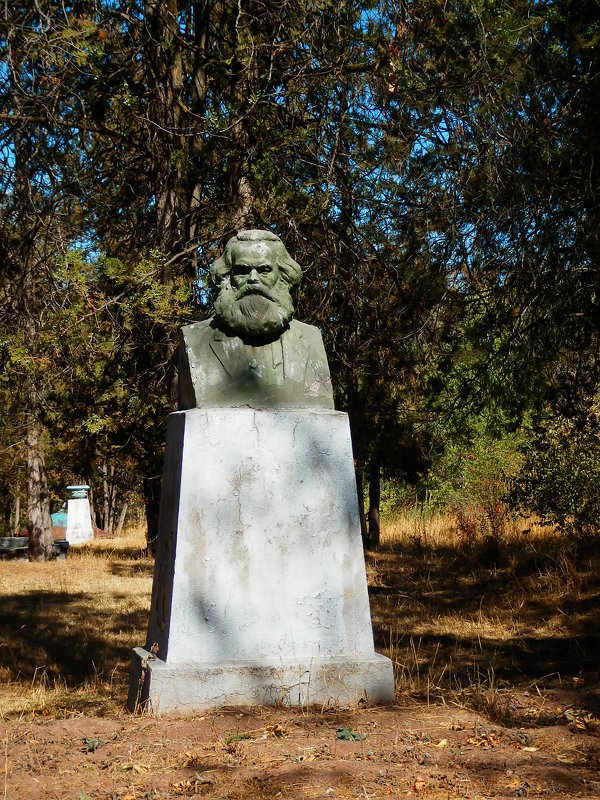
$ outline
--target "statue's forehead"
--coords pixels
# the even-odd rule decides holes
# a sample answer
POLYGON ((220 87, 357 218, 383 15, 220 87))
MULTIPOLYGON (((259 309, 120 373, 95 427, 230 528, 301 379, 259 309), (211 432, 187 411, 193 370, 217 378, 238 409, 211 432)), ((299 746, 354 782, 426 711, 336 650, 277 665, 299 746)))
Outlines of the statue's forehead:
POLYGON ((231 247, 231 255, 234 262, 244 259, 249 259, 254 262, 266 260, 271 261, 276 258, 276 248, 277 242, 264 240, 256 241, 242 241, 235 241, 231 247))

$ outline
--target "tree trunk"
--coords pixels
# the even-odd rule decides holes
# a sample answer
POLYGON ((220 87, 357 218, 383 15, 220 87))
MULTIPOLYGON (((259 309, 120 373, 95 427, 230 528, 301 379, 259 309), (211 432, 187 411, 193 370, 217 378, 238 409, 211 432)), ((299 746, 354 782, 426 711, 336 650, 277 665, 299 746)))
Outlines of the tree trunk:
POLYGON ((122 507, 116 527, 115 532, 115 536, 120 536, 122 532, 128 508, 128 502, 129 501, 125 500, 122 507))
POLYGON ((380 459, 375 453, 371 458, 369 469, 369 511, 368 515, 369 531, 368 536, 370 548, 378 548, 380 543, 380 508, 381 486, 381 480, 380 459))
POLYGON ((21 505, 21 500, 20 495, 17 494, 14 505, 12 525, 12 536, 19 536, 20 527, 21 505))
MULTIPOLYGON (((34 375, 29 375, 26 380, 25 392, 26 402, 25 414, 26 436, 27 529, 28 529, 30 558, 35 561, 47 561, 55 557, 50 506, 42 438, 43 428, 40 417, 41 401, 39 388, 35 381, 40 379, 34 375)), ((24 323, 27 345, 32 362, 36 362, 36 350, 37 334, 35 314, 40 312, 30 259, 26 259, 24 289, 27 305, 24 323)))
POLYGON ((89 478, 86 482, 90 487, 88 496, 90 508, 90 512, 92 523, 95 528, 101 528, 101 521, 98 516, 95 506, 94 499, 94 494, 92 484, 89 478))
POLYGON ((42 426, 33 411, 28 410, 27 415, 27 508, 29 544, 29 551, 31 559, 37 561, 46 561, 54 558, 54 550, 52 524, 50 513, 49 496, 42 441, 42 426))
POLYGON ((108 467, 106 458, 104 458, 102 462, 102 466, 101 470, 102 476, 103 500, 102 528, 106 534, 111 533, 108 529, 109 521, 109 499, 108 476, 108 467))
MULTIPOLYGON (((147 84, 151 101, 149 106, 151 157, 149 165, 154 191, 158 245, 164 255, 171 255, 181 244, 181 233, 178 213, 181 209, 181 192, 184 180, 181 170, 172 160, 173 153, 185 147, 180 126, 182 112, 181 95, 183 83, 183 68, 181 46, 179 34, 177 0, 148 0, 144 9, 144 23, 149 36, 146 43, 145 63, 147 84)), ((166 267, 161 279, 166 283, 170 280, 166 267)))
POLYGON ((241 112, 247 107, 248 96, 258 88, 260 67, 260 50, 255 52, 253 39, 258 32, 258 19, 261 14, 255 12, 253 0, 247 0, 242 11, 242 5, 232 6, 231 29, 233 56, 229 94, 232 107, 238 118, 231 127, 232 151, 229 158, 228 169, 229 187, 231 199, 231 217, 232 227, 237 230, 256 227, 257 223, 254 207, 254 198, 253 189, 250 181, 251 159, 249 154, 251 150, 252 128, 241 112))
POLYGON ((110 535, 114 534, 115 527, 116 505, 116 489, 113 482, 111 482, 111 500, 109 512, 109 522, 108 527, 110 535))
POLYGON ((106 456, 102 463, 103 502, 103 530, 108 535, 113 534, 115 511, 115 501, 116 489, 114 479, 115 468, 113 463, 109 465, 106 456))
POLYGON ((357 490, 359 517, 363 546, 367 546, 368 542, 368 533, 367 522, 365 512, 365 506, 364 489, 362 469, 357 465, 355 465, 355 474, 357 490))
POLYGON ((254 227, 256 223, 253 208, 254 199, 253 196, 253 191, 247 176, 249 169, 248 163, 243 159, 230 166, 231 179, 232 206, 232 220, 233 226, 237 231, 254 227))
POLYGON ((368 530, 365 512, 364 483, 362 452, 363 452, 361 422, 363 418, 360 407, 360 401, 356 371, 349 366, 346 373, 347 407, 351 431, 352 446, 354 457, 355 473, 362 541, 364 547, 368 546, 368 530))

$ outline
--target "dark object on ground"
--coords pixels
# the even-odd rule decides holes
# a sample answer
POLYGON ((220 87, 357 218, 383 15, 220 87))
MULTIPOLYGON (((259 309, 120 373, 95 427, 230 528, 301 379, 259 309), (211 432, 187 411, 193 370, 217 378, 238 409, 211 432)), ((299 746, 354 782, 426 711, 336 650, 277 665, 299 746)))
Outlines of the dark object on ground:
MULTIPOLYGON (((4 559, 9 558, 20 558, 28 561, 28 537, 23 536, 17 537, 0 537, 0 558, 4 559)), ((69 547, 69 542, 64 539, 54 539, 54 546, 55 552, 57 560, 66 558, 69 547)))

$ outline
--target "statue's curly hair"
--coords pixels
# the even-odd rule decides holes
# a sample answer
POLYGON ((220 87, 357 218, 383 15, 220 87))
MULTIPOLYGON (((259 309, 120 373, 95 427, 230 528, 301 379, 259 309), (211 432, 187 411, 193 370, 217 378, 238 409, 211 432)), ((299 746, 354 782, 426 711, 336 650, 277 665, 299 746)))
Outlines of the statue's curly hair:
POLYGON ((268 230, 241 230, 227 242, 223 255, 210 266, 210 277, 212 282, 218 288, 224 278, 230 275, 232 266, 231 257, 231 250, 235 243, 242 241, 268 241, 277 243, 277 264, 283 277, 291 288, 299 283, 301 276, 301 269, 298 263, 292 259, 280 238, 268 230))

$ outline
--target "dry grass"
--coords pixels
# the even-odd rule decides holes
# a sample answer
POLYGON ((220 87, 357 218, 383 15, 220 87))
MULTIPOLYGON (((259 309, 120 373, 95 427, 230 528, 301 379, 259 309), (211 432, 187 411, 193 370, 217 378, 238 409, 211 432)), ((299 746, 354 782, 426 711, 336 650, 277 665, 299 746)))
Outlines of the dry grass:
MULTIPOLYGON (((366 553, 376 647, 394 659, 398 694, 443 703, 465 698, 492 716, 508 713, 502 694, 512 687, 528 687, 592 679, 597 672, 600 647, 600 555, 597 542, 566 542, 553 528, 544 528, 535 521, 506 527, 502 537, 493 541, 485 537, 467 539, 451 516, 409 516, 385 521, 379 551, 366 553)), ((118 715, 124 712, 130 648, 143 642, 148 618, 153 562, 145 556, 144 530, 130 530, 121 539, 101 540, 72 551, 67 560, 44 564, 10 561, 0 562, 0 719, 24 716, 118 715)))
POLYGON ((145 557, 145 538, 143 529, 131 529, 121 538, 94 541, 88 545, 72 549, 66 560, 40 564, 20 561, 0 562, 0 718, 32 713, 38 715, 66 715, 78 713, 114 714, 123 711, 130 649, 143 640, 148 613, 153 563, 145 557))
MULTIPOLYGON (((381 535, 381 547, 391 549, 419 543, 423 546, 436 548, 449 547, 454 549, 476 543, 485 537, 475 535, 474 541, 469 542, 465 532, 460 527, 454 514, 448 513, 409 513, 391 517, 383 521, 381 535)), ((513 520, 507 517, 502 539, 503 545, 512 545, 518 548, 522 546, 526 535, 529 544, 535 543, 545 550, 549 543, 563 538, 554 526, 543 524, 537 517, 532 516, 526 519, 520 518, 513 520)))
POLYGON ((500 703, 501 691, 514 686, 541 686, 563 681, 570 683, 597 677, 598 666, 600 607, 600 550, 598 541, 576 542, 567 540, 556 530, 533 519, 512 522, 507 520, 501 537, 468 536, 452 515, 404 515, 384 522, 379 552, 369 553, 367 559, 373 621, 379 648, 394 659, 398 693, 445 702, 459 693, 473 695, 481 706, 500 703))

